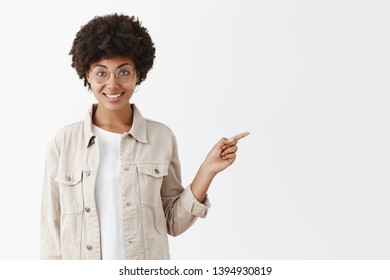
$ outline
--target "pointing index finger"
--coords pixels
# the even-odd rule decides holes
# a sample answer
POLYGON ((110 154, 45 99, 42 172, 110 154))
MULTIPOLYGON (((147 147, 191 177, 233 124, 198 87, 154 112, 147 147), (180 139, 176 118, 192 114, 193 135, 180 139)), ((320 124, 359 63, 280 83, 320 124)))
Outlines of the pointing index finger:
POLYGON ((229 137, 229 141, 235 141, 237 142, 241 139, 245 137, 251 133, 247 132, 244 132, 242 133, 241 133, 230 138, 229 137))

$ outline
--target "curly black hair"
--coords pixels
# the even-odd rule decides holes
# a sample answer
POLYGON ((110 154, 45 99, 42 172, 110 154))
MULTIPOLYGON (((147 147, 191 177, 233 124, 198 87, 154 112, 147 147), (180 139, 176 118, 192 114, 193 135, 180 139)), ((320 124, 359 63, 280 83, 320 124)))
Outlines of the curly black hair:
POLYGON ((133 16, 115 14, 100 16, 96 16, 80 29, 77 34, 69 54, 73 57, 71 66, 76 69, 80 79, 84 79, 84 85, 90 87, 86 77, 86 72, 90 69, 90 65, 102 59, 107 59, 120 56, 130 58, 135 62, 138 77, 137 86, 146 79, 148 71, 152 68, 155 56, 155 48, 147 29, 141 25, 141 22, 133 16))

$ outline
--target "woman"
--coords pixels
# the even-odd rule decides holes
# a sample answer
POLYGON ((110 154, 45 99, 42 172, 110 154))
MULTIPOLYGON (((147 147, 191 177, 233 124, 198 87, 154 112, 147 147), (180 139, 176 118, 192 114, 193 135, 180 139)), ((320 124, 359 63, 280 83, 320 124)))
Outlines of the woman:
POLYGON ((205 159, 190 186, 184 189, 181 183, 180 166, 175 136, 169 128, 162 124, 144 118, 138 109, 130 100, 136 88, 146 77, 153 64, 155 53, 154 45, 146 29, 133 17, 114 14, 95 18, 82 27, 77 34, 70 52, 73 67, 97 100, 97 104, 93 104, 83 121, 69 125, 59 131, 48 147, 42 201, 41 238, 41 257, 45 259, 170 259, 167 234, 175 236, 187 230, 198 217, 205 217, 210 205, 206 193, 215 175, 236 161, 237 141, 249 133, 242 133, 230 139, 223 138, 214 146, 205 159))

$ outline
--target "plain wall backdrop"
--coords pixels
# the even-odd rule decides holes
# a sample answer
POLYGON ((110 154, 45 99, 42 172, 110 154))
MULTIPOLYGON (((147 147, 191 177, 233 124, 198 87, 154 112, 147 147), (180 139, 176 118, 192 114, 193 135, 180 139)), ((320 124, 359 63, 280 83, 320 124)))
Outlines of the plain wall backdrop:
POLYGON ((390 1, 364 1, 255 0, 207 1, 135 1, 58 1, 40 0, 35 1, 3 1, 0 10, 1 52, 0 155, 1 171, 0 206, 1 224, 0 237, 0 259, 39 259, 40 202, 45 154, 48 142, 61 127, 83 118, 94 98, 87 91, 71 66, 68 54, 77 31, 93 17, 115 12, 138 16, 150 33, 157 49, 155 65, 133 99, 145 116, 162 122, 172 128, 178 139, 184 186, 190 184, 199 166, 210 149, 222 136, 228 137, 248 130, 252 134, 240 141, 237 162, 217 176, 209 191, 212 206, 206 219, 199 219, 190 230, 178 237, 170 238, 172 259, 390 259, 390 129, 390 38, 390 1))

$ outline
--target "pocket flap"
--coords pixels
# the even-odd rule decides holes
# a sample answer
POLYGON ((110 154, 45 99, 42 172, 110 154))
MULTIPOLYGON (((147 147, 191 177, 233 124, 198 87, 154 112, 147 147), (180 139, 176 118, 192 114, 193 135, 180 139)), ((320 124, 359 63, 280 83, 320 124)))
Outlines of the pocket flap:
POLYGON ((55 179, 55 181, 59 182, 59 183, 71 186, 78 184, 81 180, 82 176, 82 170, 80 171, 74 171, 60 168, 55 179))
POLYGON ((153 164, 155 163, 152 163, 148 164, 141 164, 137 165, 137 167, 141 173, 157 178, 161 177, 169 175, 168 174, 168 164, 166 163, 159 163, 153 164))

